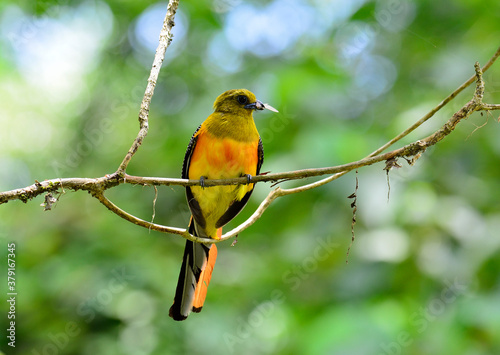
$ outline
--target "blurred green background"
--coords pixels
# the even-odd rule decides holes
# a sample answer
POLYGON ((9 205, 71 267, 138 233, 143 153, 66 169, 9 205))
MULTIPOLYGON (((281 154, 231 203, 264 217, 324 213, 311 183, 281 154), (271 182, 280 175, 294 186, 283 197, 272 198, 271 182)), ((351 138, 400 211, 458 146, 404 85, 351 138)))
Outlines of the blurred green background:
MULTIPOLYGON (((64 193, 52 212, 43 212, 41 196, 25 204, 16 200, 0 207, 2 291, 5 296, 7 243, 16 242, 17 281, 16 348, 7 347, 3 330, 1 348, 7 354, 374 354, 499 354, 500 346, 500 129, 494 114, 474 114, 443 141, 426 152, 414 166, 391 171, 390 201, 383 164, 360 169, 356 237, 346 265, 346 254, 351 238, 351 195, 355 185, 355 172, 316 190, 276 200, 257 223, 240 235, 235 247, 222 243, 204 310, 179 323, 168 318, 185 244, 181 238, 149 231, 120 219, 84 192, 64 193)), ((362 158, 413 123, 473 74, 474 61, 484 64, 499 47, 498 0, 474 1, 368 1, 286 0, 262 1, 224 0, 206 1, 181 0, 174 33, 152 101, 149 134, 127 170, 131 175, 179 177, 184 151, 195 128, 210 114, 214 98, 227 89, 246 87, 281 113, 257 112, 255 121, 265 143, 264 171, 276 172, 341 164, 362 158)), ((7 1, 0 3, 0 190, 5 191, 56 177, 98 177, 115 171, 138 131, 137 117, 166 8, 166 2, 138 1, 7 1)), ((189 216, 182 187, 159 187, 155 223, 186 227, 189 216)), ((152 187, 120 186, 106 192, 109 198, 127 211, 147 220, 152 218, 154 191, 152 187)), ((474 88, 469 88, 401 144, 416 140, 435 131, 471 97, 474 88)), ((500 103, 500 66, 498 62, 486 74, 486 103, 500 103)), ((269 184, 258 184, 248 206, 229 226, 235 226, 249 216, 270 189, 269 184)), ((7 303, 2 301, 0 326, 7 327, 7 303)))

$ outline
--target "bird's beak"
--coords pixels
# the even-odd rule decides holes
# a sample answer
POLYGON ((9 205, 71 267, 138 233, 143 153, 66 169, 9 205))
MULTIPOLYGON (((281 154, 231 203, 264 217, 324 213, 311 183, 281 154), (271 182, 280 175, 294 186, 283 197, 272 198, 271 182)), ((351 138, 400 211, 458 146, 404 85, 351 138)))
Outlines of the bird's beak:
POLYGON ((277 110, 270 105, 268 104, 262 103, 261 101, 257 100, 257 101, 253 103, 247 104, 247 105, 243 107, 247 109, 262 110, 267 109, 274 112, 278 112, 278 110, 277 110))

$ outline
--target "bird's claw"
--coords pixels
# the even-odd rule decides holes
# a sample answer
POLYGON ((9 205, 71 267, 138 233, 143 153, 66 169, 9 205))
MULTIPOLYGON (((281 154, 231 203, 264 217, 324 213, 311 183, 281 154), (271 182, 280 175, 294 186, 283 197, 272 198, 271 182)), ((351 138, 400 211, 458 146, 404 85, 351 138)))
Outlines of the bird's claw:
POLYGON ((206 177, 205 176, 201 176, 200 179, 200 186, 203 188, 205 188, 205 181, 206 177))

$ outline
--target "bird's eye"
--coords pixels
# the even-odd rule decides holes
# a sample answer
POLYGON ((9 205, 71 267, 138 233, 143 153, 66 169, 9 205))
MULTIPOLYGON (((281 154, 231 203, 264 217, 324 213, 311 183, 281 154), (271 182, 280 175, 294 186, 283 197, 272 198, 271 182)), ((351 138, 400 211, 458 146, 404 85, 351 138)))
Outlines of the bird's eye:
POLYGON ((241 104, 247 104, 248 102, 248 97, 244 95, 241 95, 237 96, 237 101, 241 104))

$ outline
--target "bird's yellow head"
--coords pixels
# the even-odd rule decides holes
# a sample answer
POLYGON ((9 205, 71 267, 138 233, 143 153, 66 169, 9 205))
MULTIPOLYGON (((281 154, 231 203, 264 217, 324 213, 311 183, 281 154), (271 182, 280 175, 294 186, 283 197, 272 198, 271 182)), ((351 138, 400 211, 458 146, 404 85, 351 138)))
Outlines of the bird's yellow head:
POLYGON ((250 115, 255 110, 261 110, 268 109, 276 112, 278 111, 268 104, 263 104, 261 101, 257 100, 255 95, 247 89, 233 89, 225 92, 218 96, 214 103, 214 111, 217 112, 250 115))
POLYGON ((215 100, 214 107, 214 113, 209 116, 204 123, 201 129, 205 129, 213 135, 221 137, 229 137, 239 141, 251 141, 259 138, 252 114, 254 110, 259 110, 268 109, 277 112, 272 106, 263 103, 256 99, 255 95, 247 89, 235 89, 224 92, 215 100))

